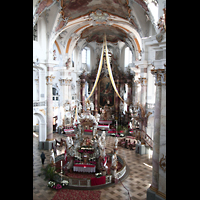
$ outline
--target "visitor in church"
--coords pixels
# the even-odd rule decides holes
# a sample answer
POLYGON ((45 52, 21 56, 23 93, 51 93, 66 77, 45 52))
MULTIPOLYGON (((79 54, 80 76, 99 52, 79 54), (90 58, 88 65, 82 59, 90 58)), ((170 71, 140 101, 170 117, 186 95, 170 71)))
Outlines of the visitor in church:
POLYGON ((125 148, 129 148, 127 146, 128 142, 126 139, 125 144, 125 148))
POLYGON ((44 152, 42 152, 41 157, 40 155, 42 162, 43 165, 46 158, 44 152))
POLYGON ((57 155, 56 149, 56 145, 55 144, 53 148, 54 152, 54 155, 57 155))

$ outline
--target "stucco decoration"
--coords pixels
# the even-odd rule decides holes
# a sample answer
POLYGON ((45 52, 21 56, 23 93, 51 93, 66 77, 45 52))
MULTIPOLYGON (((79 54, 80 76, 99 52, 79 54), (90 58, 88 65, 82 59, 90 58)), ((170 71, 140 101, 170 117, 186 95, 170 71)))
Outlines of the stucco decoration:
POLYGON ((125 38, 127 38, 127 34, 122 30, 120 28, 106 25, 103 25, 99 26, 92 26, 88 28, 87 28, 83 31, 81 35, 81 39, 86 39, 86 40, 88 43, 94 41, 99 42, 97 43, 102 43, 103 41, 103 35, 106 34, 107 40, 108 42, 117 43, 119 39, 120 40, 124 42, 125 42, 125 38))

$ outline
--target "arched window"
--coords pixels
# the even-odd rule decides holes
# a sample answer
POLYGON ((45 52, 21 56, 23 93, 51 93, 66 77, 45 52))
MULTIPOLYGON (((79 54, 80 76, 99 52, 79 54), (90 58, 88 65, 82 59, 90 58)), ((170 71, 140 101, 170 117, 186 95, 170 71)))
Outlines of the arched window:
POLYGON ((124 59, 125 57, 124 63, 124 67, 128 67, 129 64, 132 63, 132 53, 129 47, 126 47, 125 50, 125 55, 124 59))
POLYGON ((53 94, 52 100, 54 101, 58 101, 59 100, 58 97, 58 92, 56 88, 52 88, 52 96, 53 94))
POLYGON ((87 59, 87 51, 88 50, 84 49, 82 51, 82 63, 86 63, 87 59))
POLYGON ((82 50, 82 68, 86 70, 86 71, 90 70, 90 48, 86 47, 82 50))

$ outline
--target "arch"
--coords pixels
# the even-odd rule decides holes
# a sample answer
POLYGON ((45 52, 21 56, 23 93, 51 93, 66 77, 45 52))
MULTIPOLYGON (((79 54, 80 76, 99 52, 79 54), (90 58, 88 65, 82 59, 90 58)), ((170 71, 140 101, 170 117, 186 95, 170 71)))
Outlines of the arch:
POLYGON ((40 111, 37 111, 34 113, 33 114, 38 117, 39 121, 39 142, 42 141, 46 141, 46 134, 47 136, 46 131, 46 122, 44 114, 40 111))
POLYGON ((61 51, 58 43, 56 40, 54 42, 57 48, 60 55, 61 55, 61 51))

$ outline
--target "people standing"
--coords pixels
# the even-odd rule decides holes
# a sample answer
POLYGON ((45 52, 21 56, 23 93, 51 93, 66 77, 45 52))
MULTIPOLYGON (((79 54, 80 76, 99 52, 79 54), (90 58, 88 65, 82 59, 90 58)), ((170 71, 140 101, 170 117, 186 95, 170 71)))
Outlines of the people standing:
POLYGON ((55 157, 57 154, 56 150, 56 146, 55 144, 53 148, 54 152, 55 157))
POLYGON ((41 157, 40 155, 42 162, 43 165, 46 158, 44 152, 42 152, 41 157))

